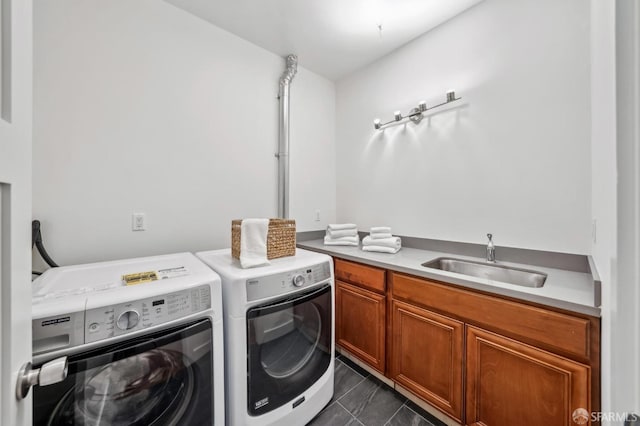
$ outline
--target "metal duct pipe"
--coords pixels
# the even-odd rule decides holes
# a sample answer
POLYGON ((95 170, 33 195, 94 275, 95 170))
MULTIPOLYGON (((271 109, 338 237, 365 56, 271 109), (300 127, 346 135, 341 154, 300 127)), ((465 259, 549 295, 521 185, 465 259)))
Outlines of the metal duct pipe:
POLYGON ((297 56, 292 54, 287 56, 286 61, 286 68, 279 80, 279 91, 278 95, 279 103, 279 135, 278 152, 276 156, 278 159, 278 218, 289 218, 289 120, 290 110, 289 91, 291 82, 297 71, 297 56))

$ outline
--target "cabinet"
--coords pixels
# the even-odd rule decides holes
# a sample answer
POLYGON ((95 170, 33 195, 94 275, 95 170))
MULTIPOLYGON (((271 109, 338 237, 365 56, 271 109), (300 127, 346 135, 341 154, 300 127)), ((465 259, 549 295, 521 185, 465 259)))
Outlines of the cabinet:
POLYGON ((466 419, 468 425, 530 425, 561 426, 573 424, 572 415, 573 411, 579 408, 590 409, 589 391, 590 367, 522 343, 469 325, 466 335, 467 347, 466 378, 466 419))
POLYGON ((397 384, 460 423, 475 426, 532 425, 571 425, 573 411, 581 407, 588 412, 600 411, 600 322, 598 318, 511 299, 428 279, 335 258, 336 296, 336 344, 397 384))
POLYGON ((392 351, 390 373, 392 379, 404 387, 442 410, 458 421, 462 420, 463 382, 463 359, 464 323, 428 310, 422 309, 403 302, 394 300, 392 304, 392 351))
POLYGON ((600 326, 597 318, 562 312, 461 288, 447 284, 394 272, 389 272, 392 340, 390 364, 391 379, 463 424, 478 426, 527 425, 573 425, 572 413, 580 407, 590 412, 599 410, 599 352, 600 326), (419 357, 433 366, 427 367, 415 360, 419 357))
POLYGON ((336 286, 336 342, 341 348, 346 350, 378 371, 384 374, 386 366, 386 291, 385 271, 380 269, 336 259, 335 264, 336 286))

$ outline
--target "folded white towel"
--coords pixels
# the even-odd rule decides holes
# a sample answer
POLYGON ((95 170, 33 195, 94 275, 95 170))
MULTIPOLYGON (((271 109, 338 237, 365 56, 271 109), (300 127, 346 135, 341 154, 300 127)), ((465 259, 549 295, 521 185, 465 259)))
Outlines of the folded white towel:
POLYGON ((362 240, 363 246, 378 246, 394 248, 401 248, 401 237, 394 237, 382 239, 374 239, 368 236, 362 240))
POLYGON ((358 235, 356 227, 352 229, 338 230, 334 230, 328 229, 326 233, 326 235, 330 236, 332 238, 344 237, 349 236, 356 236, 358 235))
POLYGON ((371 232, 369 236, 373 239, 382 239, 391 238, 393 235, 389 232, 376 232, 378 233, 371 232))
POLYGON ((243 219, 241 224, 240 247, 240 261, 242 269, 271 264, 267 258, 267 248, 266 244, 269 224, 269 219, 243 219))
POLYGON ((391 253, 393 254, 398 252, 399 251, 401 247, 394 248, 383 246, 370 245, 366 246, 363 246, 362 249, 364 251, 374 252, 391 253))
POLYGON ((347 242, 335 241, 326 241, 325 240, 324 245, 329 246, 352 246, 356 247, 360 244, 356 243, 347 242))
POLYGON ((359 242, 359 237, 356 235, 337 237, 334 238, 328 235, 326 235, 324 240, 336 242, 337 241, 358 242, 359 242))
POLYGON ((345 224, 329 224, 327 229, 330 230, 339 230, 352 229, 357 229, 357 225, 355 224, 347 223, 345 224))
POLYGON ((370 233, 391 233, 391 229, 390 227, 382 226, 380 227, 371 227, 370 229, 370 233))
POLYGON ((356 236, 350 236, 335 238, 331 238, 328 236, 324 236, 324 245, 332 245, 359 246, 359 238, 356 236))

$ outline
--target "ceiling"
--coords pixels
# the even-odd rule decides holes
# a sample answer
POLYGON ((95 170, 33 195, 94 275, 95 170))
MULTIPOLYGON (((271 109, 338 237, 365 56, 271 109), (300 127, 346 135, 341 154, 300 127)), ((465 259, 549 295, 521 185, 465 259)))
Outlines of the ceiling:
POLYGON ((387 54, 483 0, 164 0, 240 37, 283 57, 292 53, 298 55, 300 65, 332 80, 337 80, 387 54))

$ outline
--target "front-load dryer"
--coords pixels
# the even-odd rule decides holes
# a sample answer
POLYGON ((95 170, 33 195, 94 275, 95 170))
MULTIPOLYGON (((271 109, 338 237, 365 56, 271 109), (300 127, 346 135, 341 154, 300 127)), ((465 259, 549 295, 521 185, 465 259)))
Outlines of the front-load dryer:
POLYGON ((224 376, 223 321, 220 277, 190 253, 54 268, 47 271, 33 283, 33 354, 35 367, 67 357, 67 377, 57 383, 34 388, 33 409, 33 425, 224 425, 224 376))
POLYGON ((272 259, 271 265, 243 270, 238 261, 232 258, 230 249, 223 249, 195 254, 220 275, 222 282, 224 312, 227 419, 229 425, 304 425, 317 415, 333 396, 334 374, 334 293, 333 265, 330 256, 297 248, 295 256, 272 259))

